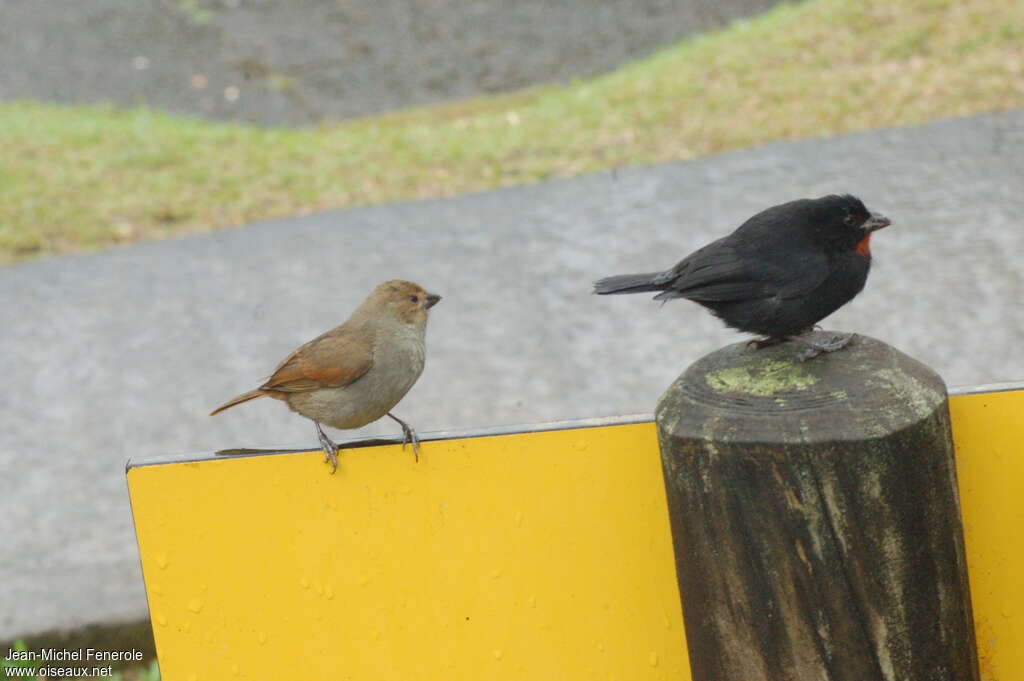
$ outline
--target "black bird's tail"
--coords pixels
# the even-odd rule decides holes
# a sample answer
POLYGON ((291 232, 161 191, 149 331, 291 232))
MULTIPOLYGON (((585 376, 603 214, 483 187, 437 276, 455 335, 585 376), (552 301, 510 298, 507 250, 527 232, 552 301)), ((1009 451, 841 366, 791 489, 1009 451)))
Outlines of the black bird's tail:
POLYGON ((594 293, 602 295, 659 291, 664 290, 665 285, 663 273, 659 272, 621 275, 612 276, 601 279, 594 283, 594 293))

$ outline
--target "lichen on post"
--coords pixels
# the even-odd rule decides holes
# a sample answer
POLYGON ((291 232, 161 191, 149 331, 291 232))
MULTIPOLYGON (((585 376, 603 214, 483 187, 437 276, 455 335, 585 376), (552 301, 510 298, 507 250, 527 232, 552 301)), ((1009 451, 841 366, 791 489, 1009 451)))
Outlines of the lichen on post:
POLYGON ((693 681, 852 681, 881 680, 978 681, 978 671, 945 384, 931 369, 881 342, 859 335, 846 349, 801 362, 799 345, 791 342, 753 350, 742 342, 710 354, 692 365, 661 397, 656 414, 693 681))

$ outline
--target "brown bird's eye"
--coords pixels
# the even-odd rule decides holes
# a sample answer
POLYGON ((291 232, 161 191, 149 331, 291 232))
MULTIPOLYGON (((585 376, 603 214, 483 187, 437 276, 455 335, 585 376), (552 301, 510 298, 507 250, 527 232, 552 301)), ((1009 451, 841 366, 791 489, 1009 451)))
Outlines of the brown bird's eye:
POLYGON ((419 298, 417 295, 413 295, 409 297, 409 300, 415 303, 419 302, 419 298))

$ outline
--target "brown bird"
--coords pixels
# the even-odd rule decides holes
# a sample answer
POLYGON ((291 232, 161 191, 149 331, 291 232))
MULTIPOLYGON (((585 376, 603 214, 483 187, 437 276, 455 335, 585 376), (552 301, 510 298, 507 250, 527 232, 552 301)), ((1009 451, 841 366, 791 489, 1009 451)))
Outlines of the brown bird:
POLYGON ((429 311, 442 298, 409 281, 391 280, 378 285, 344 323, 301 346, 279 364, 268 380, 256 389, 237 396, 214 410, 211 415, 250 400, 266 396, 285 401, 290 409, 314 421, 326 459, 336 471, 338 446, 323 432, 321 424, 341 429, 359 428, 387 415, 403 427, 403 446, 411 442, 417 462, 419 447, 415 431, 390 411, 421 376, 425 361, 425 332, 429 311))

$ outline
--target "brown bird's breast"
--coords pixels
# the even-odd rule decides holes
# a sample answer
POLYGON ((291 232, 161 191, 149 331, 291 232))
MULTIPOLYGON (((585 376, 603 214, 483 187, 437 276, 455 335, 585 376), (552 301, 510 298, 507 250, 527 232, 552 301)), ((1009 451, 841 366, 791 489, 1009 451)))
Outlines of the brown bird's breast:
POLYGON ((375 332, 373 365, 363 376, 346 386, 289 394, 285 399, 292 410, 306 417, 335 428, 350 429, 366 425, 384 416, 402 399, 422 373, 425 363, 425 345, 423 329, 404 324, 395 323, 382 325, 375 332))

